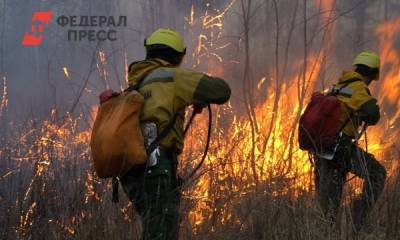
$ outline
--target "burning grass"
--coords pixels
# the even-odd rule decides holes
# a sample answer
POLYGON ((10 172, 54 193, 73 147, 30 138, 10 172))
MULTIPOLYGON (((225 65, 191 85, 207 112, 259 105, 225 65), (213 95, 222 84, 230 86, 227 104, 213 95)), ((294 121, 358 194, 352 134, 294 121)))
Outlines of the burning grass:
MULTIPOLYGON (((314 200, 313 168, 306 153, 299 150, 296 143, 296 123, 310 93, 317 88, 317 77, 328 49, 320 54, 309 53, 305 60, 291 62, 291 74, 281 73, 286 79, 263 77, 257 84, 257 92, 253 94, 266 96, 252 105, 251 100, 245 104, 251 108, 245 115, 230 105, 214 108, 213 136, 208 156, 197 177, 184 186, 181 210, 181 239, 350 239, 352 225, 348 203, 360 191, 360 181, 350 180, 345 189, 340 226, 332 227, 324 220, 314 200)), ((137 239, 140 231, 140 222, 135 214, 134 207, 124 196, 119 204, 111 204, 111 181, 99 179, 94 173, 91 163, 89 147, 90 130, 84 116, 72 116, 68 114, 60 121, 56 116, 56 110, 51 111, 47 120, 30 119, 22 124, 6 122, 7 106, 7 80, 3 78, 0 111, 1 130, 0 147, 0 239, 137 239)), ((384 163, 390 174, 384 193, 371 216, 372 227, 368 233, 362 233, 366 239, 396 239, 400 234, 400 177, 398 173, 400 150, 395 143, 398 135, 399 97, 394 84, 399 82, 398 71, 399 61, 392 33, 399 32, 399 19, 378 26, 380 46, 384 69, 381 82, 376 90, 389 94, 377 94, 384 113, 382 123, 371 131, 368 140, 371 152, 384 163)), ((233 43, 223 41, 224 15, 235 6, 233 1, 215 14, 208 12, 198 18, 192 6, 187 22, 187 39, 191 39, 196 47, 192 57, 192 68, 205 66, 210 74, 224 75, 225 60, 219 50, 226 48, 233 43)), ((185 150, 180 159, 180 173, 186 177, 201 157, 207 126, 206 115, 198 117, 187 138, 185 150)), ((104 86, 109 87, 109 77, 105 52, 99 51, 97 68, 104 86)), ((324 44, 330 46, 337 27, 332 24, 324 44)), ((323 10, 331 9, 334 1, 326 1, 323 10)), ((64 76, 70 78, 68 67, 63 67, 64 76)), ((330 14, 324 14, 324 19, 334 18, 330 14)), ((238 66, 238 60, 228 60, 238 66)), ((128 67, 126 52, 124 62, 128 67)), ((240 45, 244 41, 241 36, 240 45)))
MULTIPOLYGON (((57 123, 53 116, 43 122, 31 120, 22 125, 8 125, 9 131, 1 139, 0 160, 1 172, 0 182, 1 238, 6 239, 136 239, 140 230, 140 224, 135 214, 133 206, 124 196, 120 204, 111 204, 111 187, 109 181, 98 179, 93 172, 88 149, 89 135, 88 130, 79 130, 78 123, 84 119, 80 117, 75 118, 69 117, 61 123, 57 123)), ((257 171, 259 175, 256 183, 248 160, 251 156, 250 151, 243 146, 249 146, 244 126, 234 117, 230 117, 242 131, 231 129, 216 130, 209 156, 199 178, 185 186, 181 211, 182 221, 181 239, 319 239, 323 236, 327 239, 345 238, 351 231, 351 221, 347 204, 358 184, 348 184, 344 204, 341 227, 332 229, 324 221, 313 199, 311 166, 289 169, 285 160, 279 161, 272 165, 265 160, 264 170, 259 157, 257 161, 257 171)), ((392 161, 392 171, 384 195, 378 204, 371 218, 374 227, 370 233, 371 239, 383 239, 400 235, 398 226, 400 193, 399 195, 400 178, 397 172, 397 161, 392 161)), ((200 150, 189 142, 181 162, 192 162, 200 157, 200 150)), ((193 134, 206 123, 205 119, 198 119, 198 126, 194 126, 193 134)), ((233 114, 228 110, 213 109, 221 115, 233 114)), ((182 166, 181 172, 189 172, 189 166, 182 166)), ((285 150, 285 145, 278 148, 285 150)))

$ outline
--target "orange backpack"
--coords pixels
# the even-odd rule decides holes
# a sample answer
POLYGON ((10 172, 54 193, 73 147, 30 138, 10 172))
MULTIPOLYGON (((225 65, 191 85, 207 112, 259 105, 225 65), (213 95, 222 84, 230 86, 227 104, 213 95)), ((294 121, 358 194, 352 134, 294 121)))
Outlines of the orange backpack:
POLYGON ((93 126, 90 144, 94 166, 97 174, 100 178, 104 178, 120 176, 127 172, 133 166, 141 165, 146 163, 147 157, 146 149, 144 145, 144 140, 140 126, 140 115, 144 101, 143 96, 136 90, 123 92, 119 94, 110 90, 103 93, 100 97, 101 103, 93 126))

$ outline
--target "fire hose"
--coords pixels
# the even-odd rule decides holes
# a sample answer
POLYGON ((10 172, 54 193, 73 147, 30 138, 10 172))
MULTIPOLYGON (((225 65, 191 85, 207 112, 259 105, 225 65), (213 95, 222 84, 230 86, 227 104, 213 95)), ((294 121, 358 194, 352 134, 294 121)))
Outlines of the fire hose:
MULTIPOLYGON (((184 181, 185 182, 186 182, 192 178, 200 168, 204 162, 208 153, 211 138, 212 118, 212 112, 210 104, 207 105, 208 113, 208 129, 206 143, 202 157, 200 161, 193 170, 184 181)), ((193 112, 184 130, 184 135, 185 137, 187 133, 191 124, 193 121, 197 113, 193 112)))

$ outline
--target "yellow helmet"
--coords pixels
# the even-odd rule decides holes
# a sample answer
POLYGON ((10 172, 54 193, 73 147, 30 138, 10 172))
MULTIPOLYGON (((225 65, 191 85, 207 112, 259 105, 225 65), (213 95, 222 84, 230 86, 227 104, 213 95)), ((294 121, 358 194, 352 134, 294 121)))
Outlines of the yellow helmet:
POLYGON ((376 53, 372 52, 368 52, 364 51, 366 52, 362 52, 354 59, 353 64, 354 65, 365 65, 371 68, 375 68, 379 69, 380 67, 380 59, 378 55, 376 53))
POLYGON ((178 32, 172 29, 168 28, 160 28, 154 32, 146 39, 145 40, 145 46, 153 45, 158 44, 166 45, 166 46, 170 47, 178 52, 183 53, 187 50, 184 46, 184 43, 182 38, 178 32))

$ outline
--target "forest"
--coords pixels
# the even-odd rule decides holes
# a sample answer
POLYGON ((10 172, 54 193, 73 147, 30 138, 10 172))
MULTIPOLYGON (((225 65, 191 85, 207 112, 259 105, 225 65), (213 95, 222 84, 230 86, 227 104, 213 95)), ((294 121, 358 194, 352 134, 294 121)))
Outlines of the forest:
MULTIPOLYGON (((180 210, 180 239, 353 239, 350 202, 362 192, 362 181, 350 174, 347 178, 338 223, 333 227, 324 218, 315 200, 314 166, 309 154, 298 147, 298 121, 314 91, 327 91, 336 83, 344 70, 351 70, 354 57, 361 51, 373 51, 379 54, 381 61, 380 79, 370 85, 371 94, 377 98, 381 111, 381 118, 378 124, 369 128, 358 144, 377 158, 387 171, 388 175, 383 193, 369 217, 373 229, 360 235, 360 239, 400 239, 400 145, 398 139, 400 130, 400 2, 396 0, 126 0, 15 1, 0 0, 0 239, 139 239, 141 226, 134 204, 120 191, 120 203, 112 203, 112 181, 98 177, 94 171, 89 144, 93 124, 99 104, 98 95, 106 89, 122 90, 127 87, 129 64, 145 57, 143 41, 152 32, 161 27, 175 28, 183 36, 187 50, 182 67, 221 77, 229 83, 232 89, 231 100, 226 104, 212 107, 211 140, 206 159, 193 176, 192 172, 201 161, 207 138, 208 114, 205 110, 195 117, 186 137, 184 151, 179 157, 179 174, 184 180, 180 210), (126 24, 104 27, 115 32, 115 38, 104 40, 70 39, 69 30, 87 31, 91 26, 62 25, 60 18, 71 16, 103 16, 126 17, 126 24), (33 14, 40 11, 52 11, 52 17, 41 33, 44 40, 37 46, 25 46, 20 42, 31 27, 33 14)), ((188 120, 193 109, 189 108, 185 114, 188 120)))

